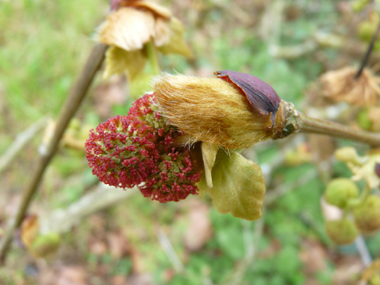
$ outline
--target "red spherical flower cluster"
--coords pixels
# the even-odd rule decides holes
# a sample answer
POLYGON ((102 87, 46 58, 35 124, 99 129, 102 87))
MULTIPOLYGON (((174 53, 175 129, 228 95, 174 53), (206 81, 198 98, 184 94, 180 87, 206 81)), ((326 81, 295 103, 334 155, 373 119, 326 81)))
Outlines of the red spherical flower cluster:
POLYGON ((197 166, 196 160, 189 149, 184 147, 175 147, 173 142, 184 133, 175 127, 168 124, 166 119, 162 116, 155 105, 155 99, 154 94, 148 94, 133 103, 127 116, 117 116, 98 126, 95 130, 91 130, 90 136, 85 145, 87 159, 94 175, 98 176, 99 180, 109 185, 123 188, 138 187, 144 196, 161 202, 178 201, 185 198, 190 194, 197 194, 199 188, 194 184, 200 180, 201 172, 197 166))

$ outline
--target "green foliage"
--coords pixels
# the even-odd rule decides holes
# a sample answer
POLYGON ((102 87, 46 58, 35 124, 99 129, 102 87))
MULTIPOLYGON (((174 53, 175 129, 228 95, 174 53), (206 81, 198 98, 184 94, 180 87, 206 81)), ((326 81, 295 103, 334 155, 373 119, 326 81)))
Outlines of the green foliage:
POLYGON ((350 178, 352 175, 352 173, 345 163, 341 161, 337 161, 333 164, 334 174, 335 172, 338 177, 350 178))
POLYGON ((0 27, 8 27, 2 30, 0 38, 0 83, 4 88, 6 99, 11 108, 10 109, 14 118, 22 118, 25 124, 36 120, 47 112, 57 114, 75 77, 82 66, 92 44, 90 37, 94 30, 96 24, 100 24, 102 13, 101 7, 105 9, 107 2, 102 0, 68 1, 61 0, 57 1, 23 0, 3 1, 0 6, 0 13, 8 16, 0 18, 0 27))
POLYGON ((113 271, 113 275, 127 275, 131 272, 132 268, 132 263, 130 259, 128 258, 123 258, 118 261, 113 271))
POLYGON ((233 266, 233 262, 231 259, 213 254, 212 251, 201 254, 193 254, 189 262, 186 267, 186 274, 182 275, 176 275, 173 279, 169 284, 173 285, 180 284, 192 285, 201 284, 203 279, 207 278, 211 279, 215 283, 219 283, 230 271, 233 266))
POLYGON ((215 237, 220 249, 229 257, 233 259, 239 259, 243 258, 245 254, 243 236, 241 221, 235 218, 228 214, 226 215, 220 215, 214 208, 211 212, 211 217, 213 225, 216 230, 215 237))
POLYGON ((81 196, 82 195, 84 190, 83 185, 78 184, 74 183, 70 183, 60 189, 60 199, 55 206, 58 207, 65 207, 78 200, 81 196))
POLYGON ((308 82, 303 72, 296 70, 289 65, 289 63, 284 60, 275 60, 267 53, 267 46, 265 50, 260 52, 250 60, 250 73, 260 78, 271 85, 275 89, 277 93, 283 100, 292 102, 296 105, 303 97, 303 92, 308 82))
POLYGON ((333 276, 335 270, 334 266, 330 263, 329 263, 327 268, 324 270, 316 274, 316 278, 320 283, 324 285, 331 284, 333 276))
POLYGON ((267 259, 261 260, 257 262, 251 267, 246 276, 245 280, 255 280, 255 284, 268 284, 272 285, 283 284, 303 284, 305 278, 302 272, 302 264, 298 256, 298 248, 291 246, 285 246, 275 255, 267 259))
POLYGON ((376 235, 369 237, 367 237, 366 241, 368 248, 371 253, 372 256, 378 256, 380 253, 380 233, 379 231, 376 235))

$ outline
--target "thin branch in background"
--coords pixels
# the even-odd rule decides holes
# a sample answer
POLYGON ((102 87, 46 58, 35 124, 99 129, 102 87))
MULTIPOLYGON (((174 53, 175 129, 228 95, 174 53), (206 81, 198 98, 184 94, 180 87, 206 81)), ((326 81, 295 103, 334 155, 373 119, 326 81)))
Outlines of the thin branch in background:
POLYGON ((15 140, 11 146, 7 149, 0 159, 0 173, 2 173, 13 161, 17 156, 17 155, 20 151, 24 149, 24 148, 37 133, 46 126, 47 120, 46 118, 43 118, 38 121, 34 123, 30 126, 24 131, 17 135, 16 139, 15 140))
POLYGON ((300 221, 314 232, 320 241, 329 248, 332 248, 334 245, 332 241, 326 234, 324 226, 322 226, 316 222, 314 218, 310 213, 311 212, 303 211, 299 213, 292 216, 300 221))
POLYGON ((356 238, 355 243, 355 244, 357 248, 363 262, 363 263, 366 267, 370 265, 372 262, 372 258, 367 247, 364 239, 362 235, 360 235, 356 238))
POLYGON ((283 184, 277 187, 271 191, 268 191, 265 197, 264 201, 264 205, 267 206, 271 204, 281 197, 288 193, 294 189, 304 185, 310 181, 311 180, 318 177, 318 175, 317 171, 313 168, 305 174, 299 179, 291 183, 283 184))
POLYGON ((380 21, 377 28, 377 29, 373 37, 367 50, 363 59, 360 67, 356 75, 355 74, 355 79, 358 79, 360 76, 365 66, 366 66, 372 51, 374 47, 375 43, 378 38, 380 30, 380 21))
POLYGON ((4 235, 0 241, 0 263, 4 263, 15 231, 20 225, 29 207, 31 201, 40 183, 46 168, 53 157, 58 147, 60 141, 70 121, 78 109, 92 82, 96 73, 100 67, 104 59, 104 56, 108 46, 103 44, 96 44, 93 48, 81 73, 75 84, 69 94, 59 116, 54 134, 46 151, 40 155, 39 159, 28 183, 25 187, 22 196, 21 202, 14 217, 10 218, 9 223, 5 231, 4 235))
MULTIPOLYGON (((297 123, 295 127, 296 131, 308 133, 329 135, 329 136, 347 139, 368 144, 373 147, 380 147, 380 133, 378 133, 362 130, 356 130, 344 125, 337 123, 318 119, 309 117, 303 114, 296 111, 296 117, 297 123)), ((291 118, 291 116, 288 117, 291 118)))
MULTIPOLYGON (((250 241, 250 246, 246 247, 248 250, 244 259, 238 263, 234 271, 229 275, 226 278, 221 284, 226 285, 237 285, 242 283, 245 274, 249 267, 253 265, 257 252, 257 248, 260 240, 262 236, 264 227, 264 222, 265 208, 263 208, 263 213, 261 218, 254 222, 254 227, 253 232, 249 233, 253 237, 250 241)), ((247 231, 247 225, 253 223, 249 221, 243 221, 244 230, 247 231)))
POLYGON ((72 227, 82 222, 82 219, 91 214, 123 201, 138 192, 137 187, 132 188, 125 191, 114 187, 99 183, 94 190, 80 198, 79 200, 73 203, 66 208, 55 210, 49 213, 45 213, 39 216, 39 221, 41 229, 39 233, 44 234, 52 232, 57 233, 64 233, 70 231, 72 227))
POLYGON ((169 239, 165 233, 162 229, 163 228, 159 228, 158 233, 158 240, 163 250, 172 264, 176 272, 179 273, 183 272, 185 268, 174 249, 169 239))

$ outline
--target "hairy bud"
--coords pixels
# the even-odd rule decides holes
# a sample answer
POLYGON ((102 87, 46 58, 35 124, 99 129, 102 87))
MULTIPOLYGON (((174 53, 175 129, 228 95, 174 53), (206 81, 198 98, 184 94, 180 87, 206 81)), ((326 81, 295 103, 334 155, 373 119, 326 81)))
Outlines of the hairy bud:
POLYGON ((192 142, 201 141, 222 146, 229 149, 242 148, 251 147, 254 143, 271 138, 277 129, 281 117, 276 115, 274 127, 271 117, 275 110, 266 108, 264 103, 259 106, 251 103, 245 94, 242 93, 242 89, 235 84, 218 78, 201 78, 179 75, 176 76, 165 74, 155 78, 153 85, 157 100, 157 104, 171 123, 192 137, 192 142))

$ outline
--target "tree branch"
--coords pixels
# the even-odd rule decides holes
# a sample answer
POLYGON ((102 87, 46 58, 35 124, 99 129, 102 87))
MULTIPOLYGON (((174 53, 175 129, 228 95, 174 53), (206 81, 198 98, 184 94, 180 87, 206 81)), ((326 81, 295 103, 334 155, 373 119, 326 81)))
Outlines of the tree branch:
POLYGON ((34 123, 27 129, 21 133, 17 135, 17 136, 14 142, 7 150, 0 159, 0 173, 2 173, 13 161, 21 150, 24 149, 25 145, 30 142, 31 139, 42 129, 46 126, 47 122, 47 117, 46 119, 45 117, 34 123))
POLYGON ((355 79, 358 79, 360 76, 365 66, 366 66, 372 51, 375 45, 375 43, 378 38, 380 30, 380 21, 377 28, 377 29, 370 43, 363 59, 360 67, 356 75, 355 74, 355 79))
POLYGON ((115 188, 115 187, 106 185, 99 182, 95 189, 89 193, 83 196, 77 201, 65 208, 55 210, 49 213, 44 213, 39 218, 41 228, 40 233, 45 234, 52 232, 57 233, 64 233, 70 231, 72 227, 80 223, 84 217, 120 202, 128 198, 138 192, 137 187, 125 190, 115 188))
POLYGON ((359 129, 354 129, 338 123, 309 117, 298 111, 292 103, 282 101, 283 107, 281 122, 278 128, 279 132, 274 134, 274 139, 281 139, 298 132, 328 135, 332 137, 342 138, 364 143, 369 145, 372 147, 380 147, 380 134, 359 129))
POLYGON ((354 129, 338 123, 317 119, 308 117, 304 114, 300 113, 298 117, 299 123, 299 131, 303 132, 328 135, 333 137, 337 137, 351 140, 365 143, 371 146, 376 147, 380 147, 380 134, 362 130, 354 129))
POLYGON ((9 223, 4 235, 0 241, 0 263, 4 263, 15 230, 21 223, 28 209, 30 203, 41 181, 45 170, 56 151, 59 143, 71 119, 75 114, 78 109, 90 86, 96 73, 100 67, 104 59, 104 55, 108 47, 107 45, 101 44, 97 44, 93 48, 81 73, 75 84, 69 94, 59 116, 54 134, 47 148, 41 153, 38 161, 30 180, 24 189, 21 202, 15 216, 10 219, 9 223))

